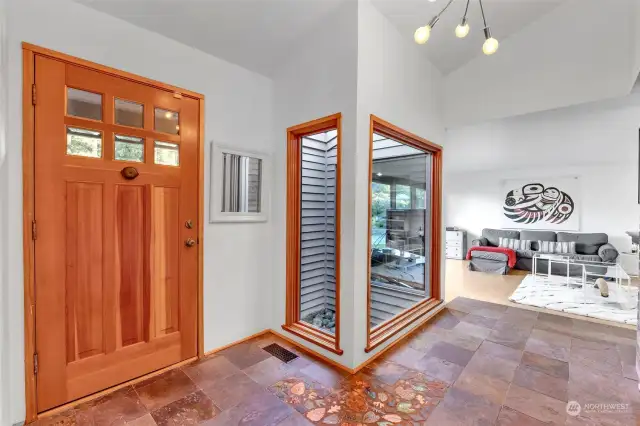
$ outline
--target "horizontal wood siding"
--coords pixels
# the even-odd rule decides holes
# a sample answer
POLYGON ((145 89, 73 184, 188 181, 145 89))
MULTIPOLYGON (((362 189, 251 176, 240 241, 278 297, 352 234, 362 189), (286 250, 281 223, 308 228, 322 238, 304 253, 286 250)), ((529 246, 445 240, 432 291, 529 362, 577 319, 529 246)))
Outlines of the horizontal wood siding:
POLYGON ((326 210, 327 226, 326 233, 327 261, 326 268, 327 274, 325 288, 325 297, 327 307, 335 310, 336 287, 335 270, 335 227, 335 205, 337 153, 337 137, 334 137, 327 142, 326 157, 326 181, 327 193, 326 210))
POLYGON ((335 135, 326 142, 317 139, 327 136, 323 134, 316 138, 307 137, 302 139, 302 155, 301 234, 301 319, 313 312, 329 307, 335 310, 335 180, 337 148, 335 135))

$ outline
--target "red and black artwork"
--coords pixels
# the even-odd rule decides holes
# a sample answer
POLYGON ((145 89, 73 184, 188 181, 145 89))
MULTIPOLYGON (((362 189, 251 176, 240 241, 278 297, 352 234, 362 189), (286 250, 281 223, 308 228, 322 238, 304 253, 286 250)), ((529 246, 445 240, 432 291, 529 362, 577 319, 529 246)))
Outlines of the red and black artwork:
POLYGON ((539 183, 530 183, 519 188, 509 191, 506 196, 503 208, 505 216, 516 223, 525 224, 531 224, 541 221, 545 221, 554 224, 561 224, 568 220, 574 212, 575 208, 573 200, 568 194, 555 187, 546 187, 539 183))

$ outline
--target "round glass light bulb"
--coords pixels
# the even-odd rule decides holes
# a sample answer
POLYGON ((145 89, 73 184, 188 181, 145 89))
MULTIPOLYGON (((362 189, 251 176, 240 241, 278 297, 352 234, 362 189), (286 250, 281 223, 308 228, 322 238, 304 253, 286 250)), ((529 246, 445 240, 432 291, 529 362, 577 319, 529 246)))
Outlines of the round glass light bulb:
POLYGON ((420 44, 424 44, 429 40, 431 28, 427 25, 419 28, 415 31, 414 35, 414 39, 416 43, 420 44))
POLYGON ((470 32, 470 28, 469 24, 464 24, 466 25, 458 25, 455 30, 455 33, 458 38, 462 38, 466 37, 469 33, 470 32))
POLYGON ((483 50, 484 54, 488 55, 492 55, 493 54, 498 50, 499 44, 498 40, 492 37, 491 37, 484 42, 483 46, 483 50))

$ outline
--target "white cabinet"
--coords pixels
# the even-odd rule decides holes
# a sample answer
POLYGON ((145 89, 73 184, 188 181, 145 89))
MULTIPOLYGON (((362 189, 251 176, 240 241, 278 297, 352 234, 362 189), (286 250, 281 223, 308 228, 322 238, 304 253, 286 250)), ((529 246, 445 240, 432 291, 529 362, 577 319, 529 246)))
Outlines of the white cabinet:
POLYGON ((446 233, 445 248, 445 252, 446 258, 453 259, 464 259, 466 255, 466 232, 461 230, 447 230, 446 233))

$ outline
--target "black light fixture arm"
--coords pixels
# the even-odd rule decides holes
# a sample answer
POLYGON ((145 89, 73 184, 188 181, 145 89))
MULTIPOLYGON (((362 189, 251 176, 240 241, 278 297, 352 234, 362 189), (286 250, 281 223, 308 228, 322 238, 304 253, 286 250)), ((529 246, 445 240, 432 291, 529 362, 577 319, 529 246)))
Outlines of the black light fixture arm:
POLYGON ((454 0, 449 0, 447 4, 445 6, 437 15, 432 18, 428 25, 432 29, 439 20, 441 15, 444 13, 454 0))
POLYGON ((467 1, 463 18, 460 25, 463 26, 467 25, 467 17, 470 1, 471 0, 467 0, 467 1))
POLYGON ((482 16, 485 29, 485 35, 486 33, 486 29, 488 29, 489 28, 487 24, 485 15, 483 5, 482 0, 479 0, 480 7, 482 16))

